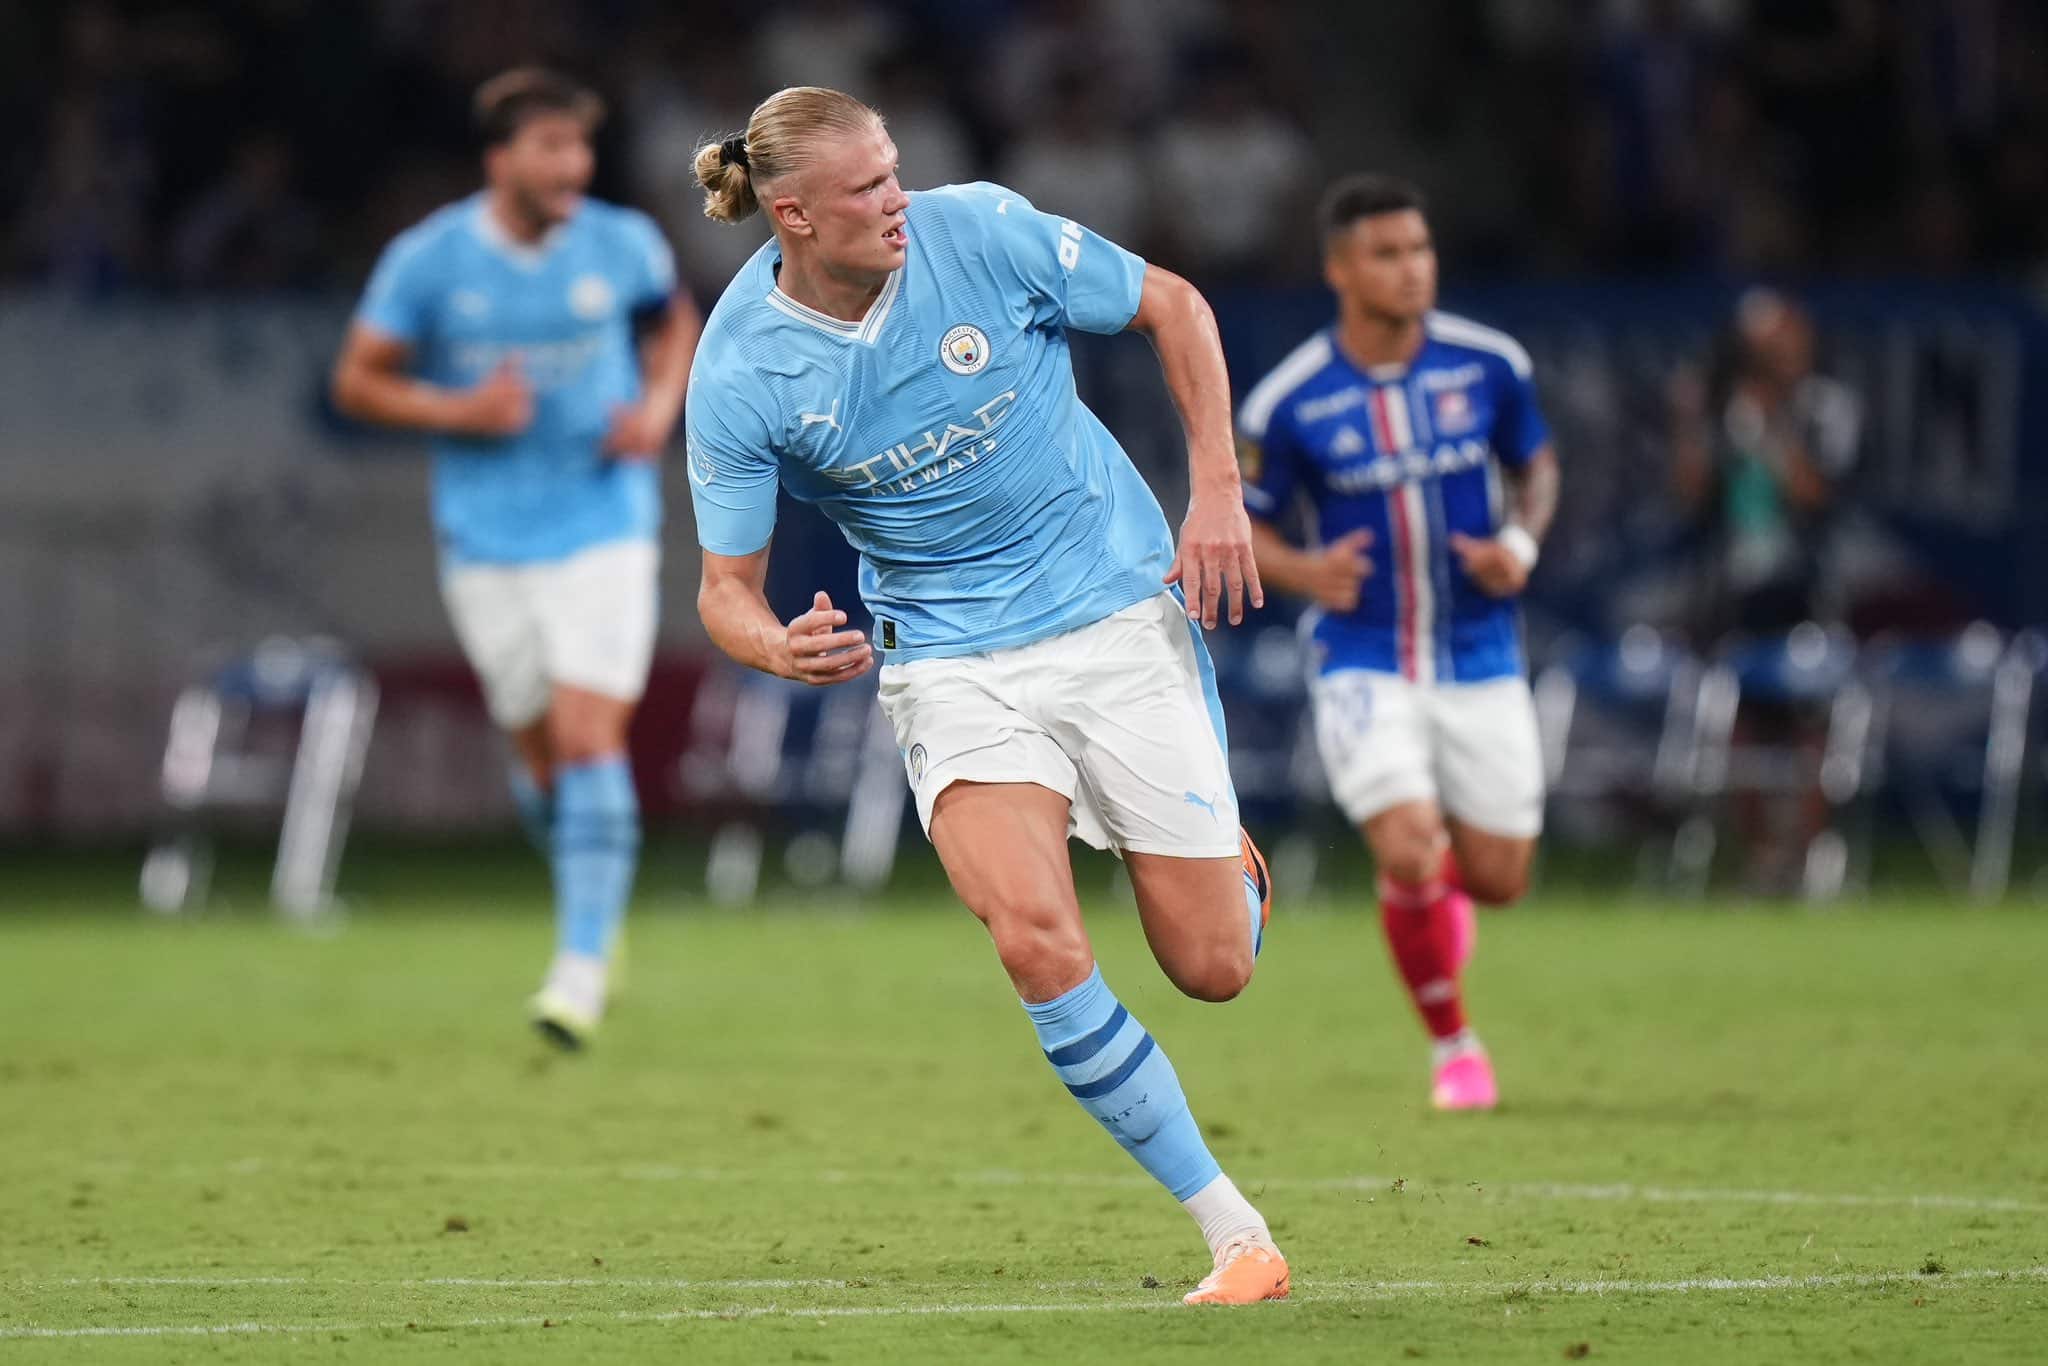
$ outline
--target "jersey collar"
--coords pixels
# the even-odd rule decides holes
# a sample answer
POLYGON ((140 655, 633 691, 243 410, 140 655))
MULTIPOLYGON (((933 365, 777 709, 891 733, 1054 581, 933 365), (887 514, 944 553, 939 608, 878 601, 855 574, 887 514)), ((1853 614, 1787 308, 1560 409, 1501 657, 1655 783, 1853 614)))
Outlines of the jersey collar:
POLYGON ((1375 384, 1388 384, 1405 380, 1429 347, 1431 339, 1426 331, 1423 346, 1408 362, 1392 362, 1367 366, 1361 365, 1345 351, 1338 334, 1339 328, 1333 324, 1328 330, 1331 351, 1354 373, 1375 384))
POLYGON ((834 318, 799 302, 773 285, 765 297, 768 304, 784 314, 830 335, 869 345, 874 344, 899 292, 904 269, 900 268, 889 275, 882 289, 859 321, 847 321, 834 318))
POLYGON ((552 227, 536 243, 525 243, 511 237, 489 211, 487 194, 480 194, 474 199, 470 220, 472 229, 482 242, 520 268, 529 272, 538 270, 551 250, 564 236, 569 223, 559 223, 552 227))

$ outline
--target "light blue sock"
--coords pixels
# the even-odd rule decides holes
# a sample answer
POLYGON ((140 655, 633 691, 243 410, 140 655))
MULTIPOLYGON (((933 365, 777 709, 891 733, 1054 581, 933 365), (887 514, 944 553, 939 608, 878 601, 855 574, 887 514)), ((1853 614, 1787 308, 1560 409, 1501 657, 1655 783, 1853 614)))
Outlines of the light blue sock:
POLYGON ((1262 948, 1264 925, 1263 907, 1266 893, 1259 885, 1250 869, 1246 869, 1243 877, 1251 937, 1255 960, 1262 948))
POLYGON ((559 950, 601 957, 607 955, 624 916, 634 877, 641 835, 637 798, 627 760, 620 754, 582 763, 560 765, 556 774, 552 849, 559 950))
POLYGON ((1106 986, 1097 967, 1083 983, 1054 1000, 1040 1004, 1024 1003, 1045 1054, 1066 1087, 1133 1157, 1177 1199, 1185 1201, 1220 1175, 1221 1169, 1205 1145, 1173 1067, 1153 1039, 1106 986))
POLYGON ((538 785, 525 765, 515 762, 508 771, 508 779, 522 828, 530 842, 544 858, 550 857, 554 816, 553 796, 538 785))

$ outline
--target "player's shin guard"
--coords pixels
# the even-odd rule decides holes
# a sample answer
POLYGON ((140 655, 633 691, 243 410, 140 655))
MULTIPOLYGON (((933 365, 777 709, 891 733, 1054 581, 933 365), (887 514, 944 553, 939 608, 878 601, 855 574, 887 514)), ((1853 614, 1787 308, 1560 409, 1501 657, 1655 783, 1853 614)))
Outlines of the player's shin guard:
POLYGON ((602 959, 609 953, 624 915, 635 873, 641 833, 638 804, 628 762, 621 754, 581 763, 563 765, 557 771, 552 845, 559 951, 602 959))
POLYGON ((1440 880, 1418 886, 1382 876, 1379 883, 1383 927, 1394 963, 1433 1039, 1453 1038, 1465 1028, 1456 952, 1443 917, 1431 913, 1439 901, 1453 894, 1440 880))
POLYGON ((1172 1065, 1147 1031, 1117 1000, 1095 969, 1083 983, 1050 1002, 1024 1003, 1046 1056, 1069 1091, 1147 1171, 1179 1200, 1185 1201, 1221 1175, 1221 1169, 1207 1148, 1172 1065))

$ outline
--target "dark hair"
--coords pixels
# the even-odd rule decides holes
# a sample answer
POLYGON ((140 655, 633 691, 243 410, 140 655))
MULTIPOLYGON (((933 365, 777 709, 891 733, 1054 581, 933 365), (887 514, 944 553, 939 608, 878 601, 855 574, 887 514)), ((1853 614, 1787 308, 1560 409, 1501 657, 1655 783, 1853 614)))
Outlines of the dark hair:
POLYGON ((596 93, 565 75, 539 67, 519 67, 504 72, 482 83, 473 97, 472 114, 478 135, 485 147, 495 147, 513 139, 528 120, 540 114, 565 114, 579 118, 592 129, 604 118, 605 104, 596 93))
POLYGON ((1318 213, 1319 227, 1325 240, 1361 219, 1408 210, 1425 211, 1426 205, 1421 191, 1409 181, 1388 175, 1364 173, 1344 177, 1332 184, 1323 196, 1318 213))

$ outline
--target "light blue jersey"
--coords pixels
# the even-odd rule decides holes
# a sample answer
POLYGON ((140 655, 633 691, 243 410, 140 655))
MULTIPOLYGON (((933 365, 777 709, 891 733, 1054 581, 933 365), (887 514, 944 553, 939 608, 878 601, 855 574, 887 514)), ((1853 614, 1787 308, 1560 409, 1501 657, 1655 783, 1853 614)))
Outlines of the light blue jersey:
POLYGON ((967 654, 1020 645, 1078 628, 1160 593, 1174 550, 1160 505, 1113 437, 1077 397, 1065 328, 1112 334, 1125 328, 1139 307, 1145 262, 1074 222, 1038 212, 1023 197, 996 185, 970 184, 914 193, 907 211, 908 255, 860 322, 842 322, 807 308, 777 289, 780 250, 771 240, 740 270, 710 317, 697 352, 687 406, 689 470, 700 543, 712 553, 738 556, 761 550, 772 536, 778 482, 827 513, 861 555, 861 594, 876 618, 873 638, 892 662, 967 654))
POLYGON ((560 559, 598 543, 656 536, 660 519, 659 474, 653 462, 609 460, 599 450, 616 407, 637 400, 641 384, 631 322, 636 313, 665 304, 677 284, 671 252, 653 222, 640 212, 588 199, 541 243, 530 246, 511 240, 489 215, 482 192, 438 211, 391 242, 367 286, 357 320, 410 346, 413 372, 436 385, 467 389, 511 357, 536 395, 534 421, 524 433, 503 439, 437 438, 434 443, 433 512, 444 555, 459 563, 520 563, 560 559))

